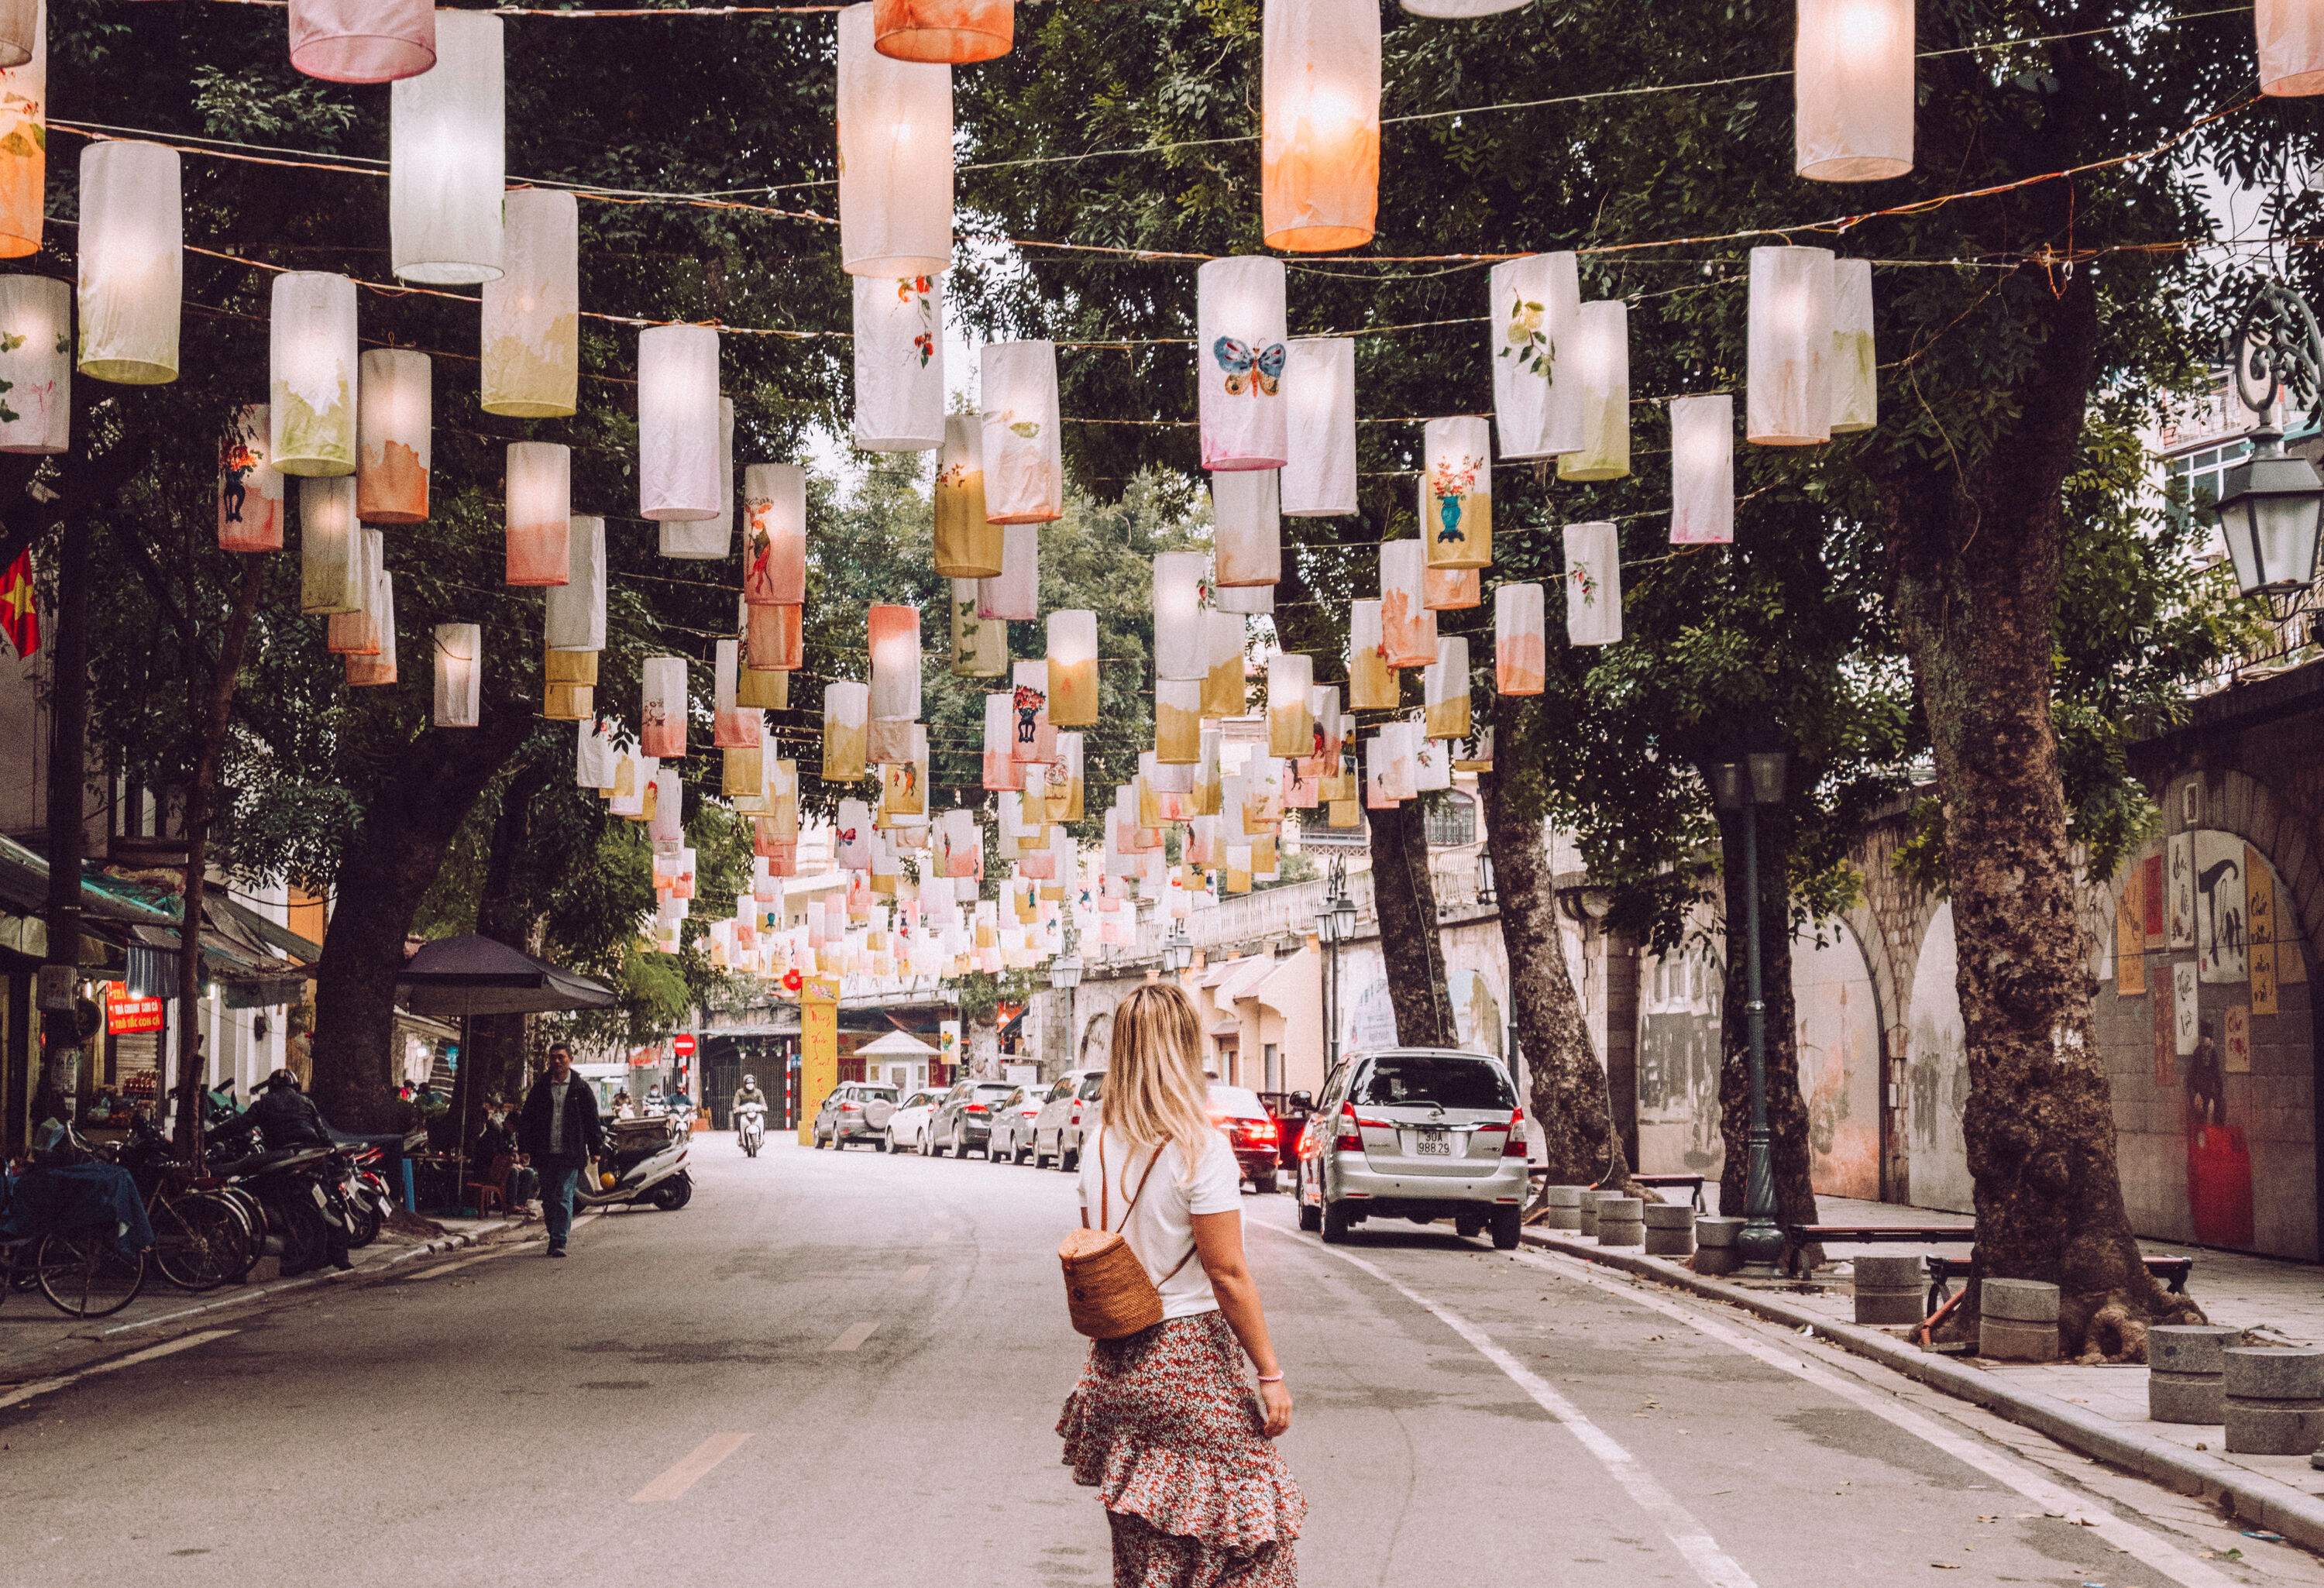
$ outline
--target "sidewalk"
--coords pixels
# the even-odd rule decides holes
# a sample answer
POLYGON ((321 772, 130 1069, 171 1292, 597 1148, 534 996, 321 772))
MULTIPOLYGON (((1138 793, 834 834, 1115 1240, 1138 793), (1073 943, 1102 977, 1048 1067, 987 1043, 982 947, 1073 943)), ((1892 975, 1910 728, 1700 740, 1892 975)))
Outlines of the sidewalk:
MULTIPOLYGON (((1528 1227, 1526 1242, 1691 1290, 1815 1334, 2047 1435, 2072 1449, 2135 1472, 2180 1493, 2203 1496, 2255 1528, 2276 1531, 2312 1549, 2324 1551, 2324 1473, 2310 1468, 2306 1458, 2228 1454, 2218 1426, 2155 1423, 2146 1418, 2148 1370, 2143 1365, 2003 1364, 1923 1351, 1906 1330, 1856 1325, 1846 1264, 1863 1252, 1923 1254, 1910 1244, 1830 1245, 1825 1253, 1838 1268, 1820 1272, 1817 1282, 1750 1281, 1701 1275, 1676 1260, 1646 1257, 1637 1249, 1604 1249, 1576 1233, 1528 1227)), ((2255 1331, 2254 1343, 2305 1345, 2324 1342, 2324 1270, 2308 1265, 2174 1243, 2141 1242, 2144 1251, 2190 1256, 2196 1260, 2187 1288, 2212 1322, 2255 1331)), ((1830 1223, 1968 1224, 1966 1217, 1891 1205, 1820 1196, 1820 1215, 1830 1223)), ((1716 1211, 1716 1186, 1705 1186, 1705 1202, 1716 1211)), ((1926 1252, 1960 1253, 1960 1247, 1929 1247, 1926 1252)))

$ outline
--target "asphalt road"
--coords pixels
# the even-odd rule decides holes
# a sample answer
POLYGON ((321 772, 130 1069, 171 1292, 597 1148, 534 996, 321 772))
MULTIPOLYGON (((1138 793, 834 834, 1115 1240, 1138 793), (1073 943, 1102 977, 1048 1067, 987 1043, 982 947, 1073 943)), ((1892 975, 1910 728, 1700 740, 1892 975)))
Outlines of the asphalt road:
MULTIPOLYGON (((753 1162, 719 1134, 696 1139, 697 1195, 680 1213, 628 1212, 585 1225, 562 1263, 530 1243, 414 1266, 408 1277, 209 1324, 189 1346, 0 1409, 0 1583, 266 1588, 340 1579, 395 1585, 811 1583, 1082 1588, 1111 1581, 1101 1508, 1061 1468, 1052 1424, 1083 1352, 1066 1325, 1053 1247, 1074 1216, 1071 1178, 1023 1168, 773 1146, 753 1162)), ((2317 1561, 1846 1356, 1710 1306, 1559 1258, 1495 1253, 1440 1226, 1388 1225, 1338 1250, 1294 1231, 1288 1197, 1246 1197, 1251 1250, 1298 1408, 1285 1448, 1313 1503, 1301 1560, 1309 1584, 1465 1583, 1884 1588, 1900 1583, 2089 1585, 2324 1583, 2317 1561)))

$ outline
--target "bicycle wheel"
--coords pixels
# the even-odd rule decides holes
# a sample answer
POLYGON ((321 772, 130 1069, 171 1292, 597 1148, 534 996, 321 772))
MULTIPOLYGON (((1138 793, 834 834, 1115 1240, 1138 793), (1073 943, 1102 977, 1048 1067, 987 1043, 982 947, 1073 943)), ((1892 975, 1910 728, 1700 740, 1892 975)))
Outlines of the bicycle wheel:
POLYGON ((244 1248, 249 1237, 247 1225, 240 1211, 219 1196, 198 1193, 161 1201, 156 1210, 156 1243, 151 1256, 166 1281, 186 1291, 206 1291, 227 1283, 246 1268, 244 1248))
POLYGON ((68 1316, 87 1318, 111 1316, 125 1307, 142 1289, 147 1266, 145 1252, 124 1253, 109 1231, 87 1231, 68 1234, 51 1234, 42 1239, 33 1263, 40 1288, 51 1305, 68 1316))

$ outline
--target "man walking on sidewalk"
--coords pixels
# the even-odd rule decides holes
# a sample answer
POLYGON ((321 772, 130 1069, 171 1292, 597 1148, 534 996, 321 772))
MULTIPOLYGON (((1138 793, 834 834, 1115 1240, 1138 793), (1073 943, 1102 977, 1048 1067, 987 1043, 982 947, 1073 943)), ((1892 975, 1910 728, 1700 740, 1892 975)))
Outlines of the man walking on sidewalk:
POLYGON ((561 1043, 549 1050, 549 1067, 534 1083, 522 1107, 518 1126, 519 1141, 539 1172, 549 1257, 564 1257, 571 1226, 576 1178, 583 1165, 598 1156, 604 1133, 594 1094, 588 1084, 573 1075, 571 1049, 561 1043))

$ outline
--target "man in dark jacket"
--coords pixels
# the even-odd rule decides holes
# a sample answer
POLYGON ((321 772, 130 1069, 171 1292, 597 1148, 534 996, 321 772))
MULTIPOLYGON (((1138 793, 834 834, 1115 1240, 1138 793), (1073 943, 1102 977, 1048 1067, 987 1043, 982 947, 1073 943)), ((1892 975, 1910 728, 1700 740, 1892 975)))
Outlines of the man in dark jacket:
MULTIPOLYGON (((315 1206, 306 1180, 267 1176, 258 1182, 258 1193, 280 1218, 286 1234, 280 1272, 283 1278, 304 1273, 327 1261, 343 1271, 352 1268, 347 1225, 335 1176, 326 1176, 320 1180, 331 1209, 326 1214, 315 1206)), ((263 1084, 248 1109, 211 1133, 213 1141, 226 1146, 254 1133, 260 1146, 269 1150, 332 1145, 327 1126, 316 1104, 303 1092, 294 1072, 279 1068, 263 1084)))
POLYGON ((570 1048, 560 1043, 549 1050, 549 1067, 533 1084, 518 1119, 518 1139, 539 1173, 550 1257, 564 1258, 571 1224, 576 1178, 583 1165, 598 1155, 604 1136, 594 1094, 586 1082, 572 1074, 570 1048))

